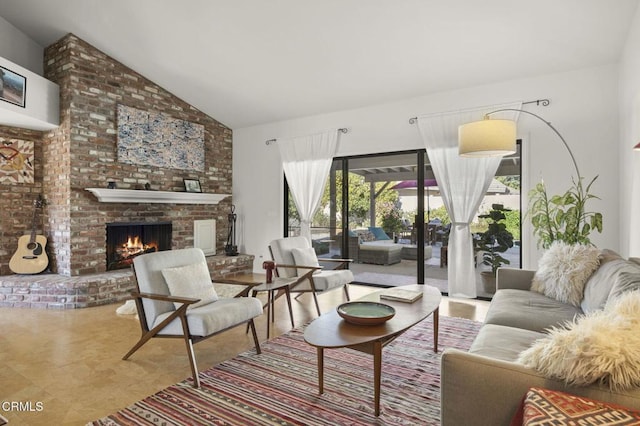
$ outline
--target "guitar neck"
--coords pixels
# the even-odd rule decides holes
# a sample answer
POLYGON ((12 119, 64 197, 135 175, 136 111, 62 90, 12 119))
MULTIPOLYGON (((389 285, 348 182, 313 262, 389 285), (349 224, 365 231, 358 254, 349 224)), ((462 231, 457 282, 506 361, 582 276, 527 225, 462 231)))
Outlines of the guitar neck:
POLYGON ((34 208, 32 216, 31 226, 30 243, 31 244, 35 243, 36 239, 36 224, 37 210, 40 206, 41 204, 41 200, 35 200, 34 203, 34 208))

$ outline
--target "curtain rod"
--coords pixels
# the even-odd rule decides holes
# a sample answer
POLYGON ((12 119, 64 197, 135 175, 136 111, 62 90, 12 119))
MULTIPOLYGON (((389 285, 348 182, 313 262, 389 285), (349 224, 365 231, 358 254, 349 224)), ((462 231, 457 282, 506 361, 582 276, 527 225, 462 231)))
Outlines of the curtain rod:
MULTIPOLYGON (((538 106, 547 106, 551 103, 549 99, 539 99, 537 100, 522 102, 522 105, 532 104, 534 103, 538 106)), ((419 117, 413 117, 409 119, 409 123, 411 124, 415 124, 418 118, 419 117)))
MULTIPOLYGON (((266 146, 276 142, 277 140, 278 139, 274 139, 276 138, 265 141, 266 146)), ((348 129, 346 128, 340 128, 336 130, 344 134, 348 133, 348 129)))

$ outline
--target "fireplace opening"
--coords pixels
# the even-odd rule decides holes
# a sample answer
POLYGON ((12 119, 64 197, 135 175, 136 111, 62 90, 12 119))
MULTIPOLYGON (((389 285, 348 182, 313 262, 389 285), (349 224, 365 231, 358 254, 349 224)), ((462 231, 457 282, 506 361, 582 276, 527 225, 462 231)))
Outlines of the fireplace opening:
POLYGON ((172 226, 171 222, 138 222, 130 223, 116 222, 106 224, 106 258, 107 270, 113 270, 127 268, 132 264, 134 258, 142 254, 158 251, 170 250, 172 241, 172 226))

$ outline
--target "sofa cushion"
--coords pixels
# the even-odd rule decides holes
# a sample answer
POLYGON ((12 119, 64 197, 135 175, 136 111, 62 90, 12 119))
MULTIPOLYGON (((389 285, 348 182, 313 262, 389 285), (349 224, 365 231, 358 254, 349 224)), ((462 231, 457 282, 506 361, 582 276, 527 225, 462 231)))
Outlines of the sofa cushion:
POLYGON ((604 310, 590 313, 564 326, 555 328, 549 332, 548 336, 535 342, 531 347, 522 353, 518 360, 528 368, 532 368, 549 378, 564 380, 568 384, 582 386, 598 383, 608 385, 612 390, 627 389, 640 386, 640 334, 637 330, 640 326, 640 292, 632 291, 624 294, 604 310))
POLYGON ((539 332, 565 321, 571 321, 575 316, 583 314, 581 309, 558 301, 535 292, 526 290, 502 289, 495 293, 485 319, 485 324, 493 324, 519 328, 539 332))
POLYGON ((596 310, 603 309, 611 291, 617 275, 622 270, 630 264, 617 253, 607 249, 603 249, 600 254, 600 265, 587 281, 584 290, 584 296, 581 305, 583 312, 587 313, 596 310))
POLYGON ((485 324, 480 330, 469 351, 471 353, 511 362, 515 361, 521 353, 532 345, 532 342, 545 336, 545 334, 517 328, 491 324, 485 324))
POLYGON ((390 240, 390 238, 381 227, 371 227, 367 228, 372 232, 376 240, 382 241, 383 240, 390 240))
POLYGON ((376 240, 375 236, 372 232, 367 229, 368 230, 360 230, 360 229, 355 231, 358 237, 359 243, 374 241, 376 240))
POLYGON ((607 307, 613 303, 623 295, 630 291, 635 291, 640 289, 640 268, 636 271, 629 271, 625 270, 620 272, 617 276, 606 304, 607 307))
POLYGON ((531 290, 539 292, 562 302, 569 303, 574 306, 579 306, 583 298, 585 284, 594 271, 598 268, 600 251, 594 246, 578 244, 569 245, 561 241, 555 241, 543 255, 539 262, 538 268, 532 283, 531 290))
POLYGON ((402 250, 403 245, 395 243, 391 240, 385 240, 381 241, 374 241, 363 243, 359 247, 360 250, 381 251, 385 251, 389 252, 394 251, 398 251, 402 250))

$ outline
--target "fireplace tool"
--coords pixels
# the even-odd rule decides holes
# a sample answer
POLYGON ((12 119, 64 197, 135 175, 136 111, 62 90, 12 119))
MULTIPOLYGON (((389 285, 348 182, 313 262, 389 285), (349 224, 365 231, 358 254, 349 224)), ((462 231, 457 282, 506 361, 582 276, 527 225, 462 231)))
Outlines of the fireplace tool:
POLYGON ((237 216, 235 213, 235 205, 231 205, 231 213, 228 214, 229 230, 228 234, 227 243, 225 246, 225 254, 228 256, 237 256, 238 252, 236 242, 236 224, 237 216))

